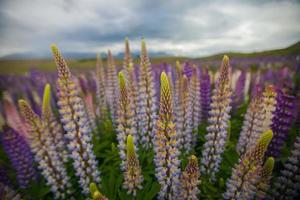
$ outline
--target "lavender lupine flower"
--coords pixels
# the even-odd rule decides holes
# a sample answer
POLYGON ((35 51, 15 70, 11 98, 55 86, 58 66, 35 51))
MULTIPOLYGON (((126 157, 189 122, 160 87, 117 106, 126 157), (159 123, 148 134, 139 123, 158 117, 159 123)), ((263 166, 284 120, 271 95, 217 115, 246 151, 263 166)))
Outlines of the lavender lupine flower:
POLYGON ((139 119, 140 125, 139 123, 141 138, 140 142, 145 149, 149 148, 152 144, 151 138, 153 137, 154 133, 154 128, 156 121, 157 114, 156 113, 156 97, 153 79, 154 81, 153 75, 151 70, 151 66, 146 47, 146 44, 144 40, 142 40, 141 49, 141 53, 140 57, 141 61, 140 65, 139 88, 139 119))
POLYGON ((143 175, 142 177, 141 169, 135 148, 134 142, 134 138, 130 135, 128 135, 127 138, 127 150, 126 155, 127 153, 126 162, 126 168, 124 172, 124 181, 123 186, 127 191, 128 194, 133 194, 133 196, 136 196, 136 193, 138 189, 142 189, 143 175))
POLYGON ((226 187, 227 187, 226 191, 223 195, 224 199, 237 199, 235 200, 244 199, 253 199, 258 190, 257 186, 260 180, 261 180, 263 160, 265 152, 269 143, 272 138, 272 131, 268 130, 262 134, 260 138, 257 142, 257 144, 248 149, 246 153, 240 158, 239 163, 234 166, 231 177, 227 180, 226 187))
POLYGON ((196 200, 198 199, 197 196, 198 195, 200 191, 198 188, 198 187, 200 183, 200 170, 198 164, 198 160, 196 156, 192 155, 189 159, 188 163, 185 169, 182 173, 180 177, 180 187, 179 191, 180 191, 179 199, 186 200, 196 200))
POLYGON ((92 200, 108 200, 98 189, 95 183, 91 183, 90 185, 90 189, 92 200))
POLYGON ((102 58, 101 58, 100 54, 98 54, 96 60, 96 103, 96 114, 100 120, 100 121, 104 121, 106 118, 108 113, 106 97, 105 94, 106 94, 106 90, 104 82, 105 78, 103 77, 105 76, 104 69, 102 62, 102 58))
POLYGON ((0 199, 3 200, 21 200, 21 198, 20 194, 19 194, 11 188, 8 186, 2 183, 0 183, 0 199))
POLYGON ((276 101, 277 103, 276 108, 271 126, 274 133, 274 136, 269 146, 268 150, 266 154, 268 156, 278 157, 280 154, 281 149, 285 142, 287 138, 290 129, 295 119, 294 112, 296 100, 295 96, 290 95, 287 91, 285 91, 279 90, 277 94, 276 101))
POLYGON ((208 117, 208 114, 210 110, 211 98, 211 87, 210 76, 208 72, 208 70, 207 68, 203 70, 202 71, 200 79, 200 87, 201 103, 201 107, 202 119, 203 121, 207 121, 208 117))
POLYGON ((107 76, 107 84, 105 85, 107 88, 107 93, 108 97, 107 97, 110 110, 111 117, 114 124, 115 124, 117 115, 118 103, 117 105, 118 99, 118 89, 117 76, 117 72, 115 64, 111 51, 109 49, 108 54, 108 56, 107 61, 108 59, 107 76))
POLYGON ((189 120, 190 119, 189 100, 188 81, 187 77, 184 75, 180 77, 180 83, 178 96, 178 100, 176 120, 176 131, 178 135, 178 142, 180 146, 179 148, 184 152, 188 152, 191 150, 192 146, 192 131, 191 124, 189 120))
POLYGON ((193 131, 192 137, 193 135, 192 142, 193 146, 195 146, 197 139, 197 135, 198 125, 200 124, 201 118, 201 104, 200 87, 200 83, 198 77, 197 69, 195 65, 193 68, 193 73, 190 80, 189 89, 189 118, 188 120, 190 124, 190 126, 193 131))
POLYGON ((236 149, 239 154, 243 155, 250 146, 248 145, 250 140, 253 135, 257 135, 259 136, 261 134, 262 130, 263 117, 261 113, 263 109, 262 99, 261 95, 258 94, 258 95, 254 97, 248 106, 247 111, 245 115, 241 133, 238 142, 236 149))
POLYGON ((32 151, 35 155, 35 160, 38 164, 38 167, 41 171, 52 191, 56 199, 65 199, 67 194, 72 193, 69 189, 71 186, 69 182, 69 177, 68 177, 62 161, 59 155, 60 152, 56 152, 56 147, 52 137, 49 135, 49 130, 41 120, 39 116, 34 112, 25 100, 19 100, 19 107, 22 115, 30 127, 30 133, 29 137, 30 141, 30 146, 32 151))
POLYGON ((264 164, 262 168, 261 175, 259 182, 257 186, 258 192, 257 190, 256 199, 265 199, 267 194, 266 194, 270 187, 270 179, 272 178, 272 174, 274 166, 274 163, 275 161, 273 157, 268 157, 268 158, 264 164))
POLYGON ((11 162, 13 166, 17 173, 17 178, 20 188, 24 188, 28 187, 29 183, 36 180, 36 172, 33 165, 33 157, 29 147, 24 137, 17 132, 17 131, 13 129, 8 126, 4 126, 3 129, 3 133, 1 134, 2 142, 3 147, 11 162))
POLYGON ((136 77, 133 63, 130 51, 129 42, 127 37, 125 40, 125 52, 123 64, 124 73, 128 87, 128 96, 131 100, 132 103, 133 117, 132 121, 133 120, 135 131, 136 132, 138 133, 140 128, 139 129, 139 124, 138 115, 139 111, 138 102, 139 104, 138 87, 137 79, 136 77))
POLYGON ((201 170, 203 174, 210 175, 210 179, 214 181, 215 177, 215 173, 219 171, 219 166, 221 162, 222 158, 222 154, 225 149, 225 145, 227 140, 227 132, 228 124, 230 117, 229 113, 231 109, 230 103, 231 101, 230 76, 230 69, 229 58, 225 55, 223 59, 222 64, 220 69, 220 73, 217 85, 213 92, 211 107, 211 111, 209 113, 209 117, 208 121, 209 125, 207 128, 208 133, 205 135, 206 141, 204 147, 202 163, 201 170))
POLYGON ((48 137, 51 137, 51 140, 55 146, 53 146, 54 150, 58 152, 59 159, 65 164, 68 160, 68 153, 65 147, 66 147, 63 128, 54 115, 54 114, 51 107, 51 89, 50 84, 46 84, 44 88, 43 100, 42 109, 42 114, 41 118, 43 122, 45 127, 48 129, 49 133, 48 137))
MULTIPOLYGON (((266 87, 265 90, 262 95, 262 101, 261 117, 262 121, 261 128, 261 132, 271 129, 272 119, 273 119, 276 103, 275 96, 276 98, 276 93, 272 85, 270 85, 266 87)), ((253 133, 252 133, 247 144, 247 148, 251 147, 251 146, 256 144, 257 140, 260 138, 260 134, 259 132, 255 132, 253 133)))
POLYGON ((56 46, 52 44, 52 51, 56 62, 58 73, 57 87, 57 91, 59 111, 64 130, 67 132, 66 136, 68 140, 68 148, 71 154, 70 156, 73 160, 73 166, 76 172, 76 176, 79 177, 79 182, 84 194, 89 194, 89 185, 91 182, 100 183, 100 173, 97 168, 97 162, 95 156, 93 152, 93 146, 91 142, 91 130, 89 126, 89 121, 85 110, 84 109, 84 105, 82 100, 79 96, 79 91, 77 86, 74 81, 74 78, 70 72, 69 68, 66 63, 56 46))
POLYGON ((243 70, 239 76, 237 81, 235 89, 235 93, 233 102, 234 108, 236 108, 240 106, 243 102, 244 100, 244 91, 246 79, 246 72, 243 70))
POLYGON ((117 135, 119 152, 121 160, 121 169, 123 170, 125 169, 126 157, 126 139, 128 135, 130 135, 137 136, 137 132, 135 132, 134 126, 132 106, 132 103, 128 93, 128 88, 123 72, 121 71, 118 76, 119 82, 119 89, 120 87, 119 95, 119 101, 118 116, 116 120, 117 124, 117 135))
POLYGON ((297 199, 298 196, 299 198, 300 192, 300 136, 298 135, 295 140, 293 150, 292 148, 291 154, 288 158, 284 165, 284 169, 282 170, 281 171, 281 175, 275 180, 274 189, 272 190, 272 194, 273 198, 281 200, 297 199))
POLYGON ((156 132, 154 138, 154 147, 155 155, 154 162, 156 167, 155 171, 156 177, 161 187, 158 197, 158 199, 176 199, 179 194, 178 193, 179 180, 180 168, 179 170, 180 161, 178 160, 179 154, 177 136, 175 126, 173 122, 173 109, 172 96, 168 78, 165 72, 162 72, 161 77, 160 102, 159 117, 157 121, 157 125, 156 132))

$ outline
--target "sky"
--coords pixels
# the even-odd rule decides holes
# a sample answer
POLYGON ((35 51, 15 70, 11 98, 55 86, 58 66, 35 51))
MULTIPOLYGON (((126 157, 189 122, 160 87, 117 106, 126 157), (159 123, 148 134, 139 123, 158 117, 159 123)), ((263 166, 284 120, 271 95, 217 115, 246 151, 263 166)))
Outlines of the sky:
POLYGON ((300 40, 300 1, 269 1, 257 0, 223 1, 213 0, 209 1, 189 0, 78 0, 0 0, 0 57, 16 53, 31 52, 37 55, 50 55, 50 45, 55 42, 62 52, 105 52, 110 49, 116 54, 124 51, 124 38, 129 37, 132 51, 139 51, 141 38, 145 38, 149 52, 164 52, 168 54, 194 57, 203 56, 229 51, 251 52, 286 47, 300 40))

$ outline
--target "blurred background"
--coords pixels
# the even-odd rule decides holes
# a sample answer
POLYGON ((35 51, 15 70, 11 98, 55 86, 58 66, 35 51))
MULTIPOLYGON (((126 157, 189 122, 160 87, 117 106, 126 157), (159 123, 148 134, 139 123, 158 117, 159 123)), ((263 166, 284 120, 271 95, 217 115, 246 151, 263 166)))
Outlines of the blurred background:
POLYGON ((239 62, 249 59, 254 59, 260 62, 276 61, 287 63, 295 63, 300 52, 300 1, 280 1, 276 0, 262 1, 258 0, 240 1, 208 1, 188 0, 162 1, 156 0, 150 1, 128 0, 61 0, 45 1, 35 0, 29 1, 25 0, 0 0, 0 74, 23 73, 32 68, 37 68, 41 70, 51 70, 55 69, 54 63, 51 59, 50 44, 56 43, 70 63, 71 67, 84 69, 94 67, 96 53, 102 53, 105 60, 107 49, 111 50, 117 61, 123 58, 125 36, 129 38, 133 57, 138 59, 141 39, 145 37, 152 63, 164 63, 174 64, 176 59, 193 62, 209 61, 219 59, 222 54, 227 53, 235 60, 239 62))

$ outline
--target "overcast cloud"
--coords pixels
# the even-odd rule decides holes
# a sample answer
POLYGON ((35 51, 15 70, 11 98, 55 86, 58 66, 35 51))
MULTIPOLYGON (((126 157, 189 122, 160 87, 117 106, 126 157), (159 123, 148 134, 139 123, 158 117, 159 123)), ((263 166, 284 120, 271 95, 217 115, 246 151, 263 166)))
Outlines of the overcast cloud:
POLYGON ((148 45, 148 49, 152 51, 163 51, 170 54, 192 56, 201 56, 230 50, 247 52, 285 47, 300 40, 300 1, 225 1, 210 1, 188 0, 166 1, 152 0, 146 1, 138 0, 134 1, 110 0, 50 0, 46 1, 36 0, 0 0, 0 56, 22 52, 34 52, 38 54, 50 54, 49 45, 55 42, 63 51, 76 52, 104 52, 109 48, 115 53, 123 52, 123 39, 128 35, 133 51, 138 50, 141 37, 145 38, 148 45))

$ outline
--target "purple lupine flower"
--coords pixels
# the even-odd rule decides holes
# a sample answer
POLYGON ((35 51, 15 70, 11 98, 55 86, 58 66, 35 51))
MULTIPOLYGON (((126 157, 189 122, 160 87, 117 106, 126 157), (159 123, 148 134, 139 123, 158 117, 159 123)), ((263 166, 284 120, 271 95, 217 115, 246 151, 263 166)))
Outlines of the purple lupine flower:
POLYGON ((193 73, 193 66, 188 62, 184 62, 183 67, 183 74, 186 75, 187 78, 190 79, 193 73))
POLYGON ((203 121, 207 121, 208 117, 208 113, 210 109, 211 97, 211 87, 210 76, 208 72, 208 71, 207 67, 206 69, 202 70, 200 81, 200 89, 201 99, 202 117, 203 121))
POLYGON ((290 155, 284 165, 284 169, 282 170, 281 171, 281 175, 275 181, 274 187, 272 191, 272 197, 275 199, 283 200, 288 199, 298 199, 296 198, 300 196, 300 136, 298 135, 295 140, 293 148, 290 155))
POLYGON ((231 68, 229 62, 229 58, 225 55, 223 59, 222 64, 220 69, 220 73, 216 87, 213 92, 213 95, 211 105, 211 109, 209 113, 209 117, 208 121, 209 125, 207 128, 207 133, 205 136, 206 141, 204 145, 204 148, 202 156, 202 163, 201 170, 203 174, 210 175, 210 180, 215 181, 215 173, 219 172, 219 167, 222 160, 222 153, 224 152, 227 139, 227 132, 228 124, 230 117, 229 113, 231 109, 230 102, 231 104, 231 89, 230 85, 231 77, 231 68))
POLYGON ((294 112, 296 100, 296 98, 288 93, 287 91, 279 90, 276 97, 277 105, 276 103, 276 108, 272 122, 271 128, 272 128, 274 135, 267 152, 266 155, 269 156, 278 157, 280 154, 281 149, 288 136, 289 131, 295 119, 294 112))
POLYGON ((240 75, 238 79, 236 84, 233 102, 233 107, 236 108, 240 106, 244 101, 244 91, 246 79, 246 72, 243 70, 240 75))
POLYGON ((2 139, 2 145, 12 164, 17 173, 17 178, 20 188, 24 188, 28 187, 30 182, 36 180, 36 172, 33 166, 33 156, 27 143, 25 139, 16 131, 8 126, 4 126, 3 128, 2 139))

